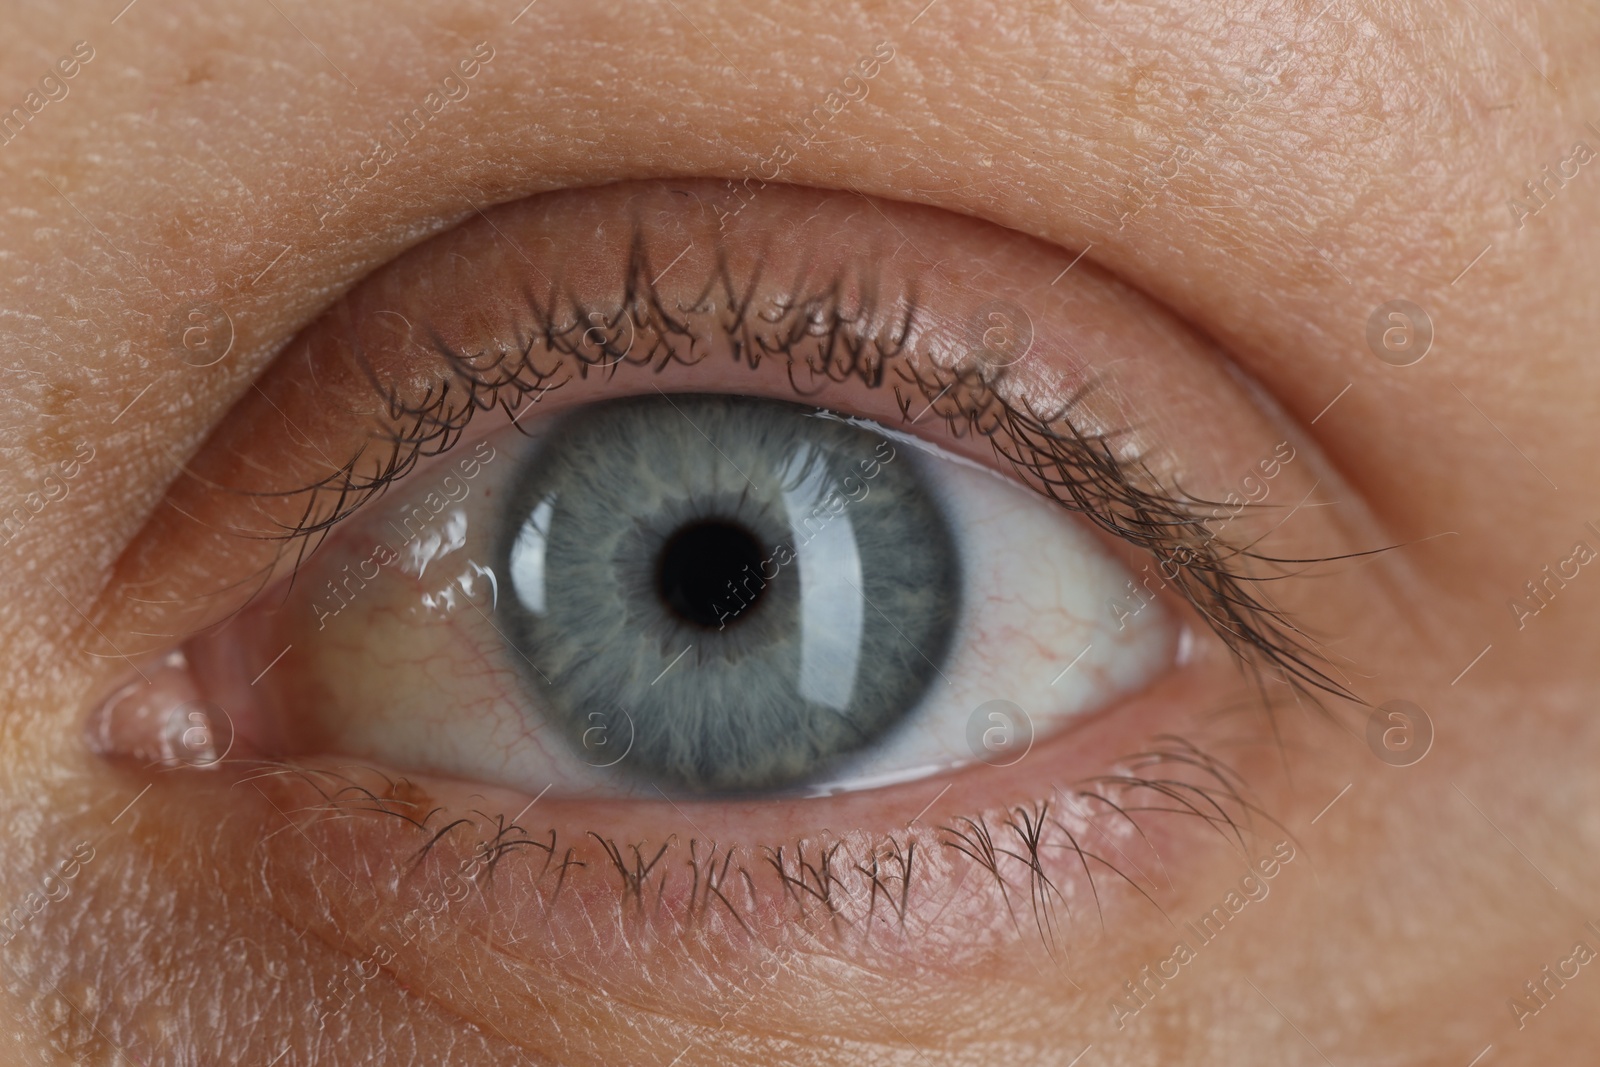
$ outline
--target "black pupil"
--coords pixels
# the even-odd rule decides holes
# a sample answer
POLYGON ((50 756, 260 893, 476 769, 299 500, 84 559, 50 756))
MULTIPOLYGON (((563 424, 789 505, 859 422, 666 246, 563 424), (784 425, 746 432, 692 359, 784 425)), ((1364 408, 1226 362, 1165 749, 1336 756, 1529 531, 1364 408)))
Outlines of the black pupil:
POLYGON ((661 549, 657 570, 657 584, 660 597, 687 622, 706 628, 718 628, 725 617, 730 621, 752 605, 764 584, 760 575, 762 557, 759 543, 745 528, 731 523, 716 520, 693 523, 677 530, 661 549))

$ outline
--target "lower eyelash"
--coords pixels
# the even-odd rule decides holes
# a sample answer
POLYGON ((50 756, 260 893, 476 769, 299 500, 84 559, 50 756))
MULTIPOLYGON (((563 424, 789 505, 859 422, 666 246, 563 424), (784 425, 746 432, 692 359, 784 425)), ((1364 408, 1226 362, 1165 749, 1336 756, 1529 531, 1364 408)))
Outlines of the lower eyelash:
POLYGON ((854 930, 869 935, 880 922, 906 936, 916 894, 942 855, 945 860, 962 857, 991 881, 1014 929, 1028 923, 1052 957, 1059 949, 1063 922, 1072 919, 1069 896, 1058 881, 1080 868, 1102 927, 1106 919, 1098 879, 1111 876, 1163 913, 1153 894, 1161 888, 1095 820, 1125 823, 1149 846, 1138 820, 1154 813, 1198 818, 1241 855, 1248 855, 1260 819, 1293 836, 1263 813, 1231 767, 1183 738, 1165 737, 1159 746, 1122 761, 1128 770, 1052 791, 1051 799, 957 818, 936 827, 840 838, 824 833, 782 844, 724 848, 714 842, 673 837, 662 843, 626 842, 589 830, 568 845, 553 828, 539 835, 501 816, 476 812, 448 817, 405 780, 386 779, 381 791, 334 770, 267 761, 244 780, 294 776, 322 797, 321 808, 333 820, 364 814, 393 817, 414 830, 420 842, 402 865, 411 876, 448 840, 477 836, 464 851, 458 843, 450 853, 490 886, 502 864, 526 854, 531 883, 554 908, 570 879, 585 871, 614 882, 622 915, 661 919, 670 888, 673 901, 669 921, 695 928, 717 914, 751 935, 761 913, 793 915, 837 935, 854 930), (1120 855, 1108 856, 1089 834, 1096 834, 1120 855), (1052 857, 1069 852, 1065 869, 1052 857))
POLYGON ((1306 566, 1335 559, 1282 559, 1218 540, 1205 522, 1219 504, 1164 487, 1140 457, 1119 457, 1111 444, 1128 431, 1086 432, 1072 421, 1096 386, 1085 387, 1045 414, 1012 405, 997 390, 1008 369, 974 364, 949 368, 910 361, 907 347, 916 333, 918 305, 914 291, 882 311, 872 279, 838 277, 766 312, 752 307, 759 269, 741 289, 721 259, 693 304, 669 306, 650 279, 657 277, 642 232, 635 228, 625 289, 613 314, 525 294, 525 320, 517 343, 492 352, 460 352, 424 328, 447 373, 417 401, 385 385, 361 352, 356 356, 386 411, 390 427, 346 463, 311 485, 273 495, 306 497, 301 519, 280 534, 286 543, 298 543, 296 567, 334 526, 410 472, 422 459, 444 453, 460 438, 477 412, 500 407, 512 418, 577 375, 614 374, 622 364, 658 372, 674 363, 691 364, 708 357, 696 340, 693 318, 714 316, 735 361, 755 370, 766 359, 783 360, 796 398, 804 400, 812 383, 856 380, 871 390, 891 383, 902 418, 909 423, 932 413, 953 437, 983 436, 1025 485, 1155 559, 1167 579, 1262 685, 1268 674, 1316 703, 1320 694, 1355 700, 1354 693, 1328 673, 1331 662, 1314 641, 1268 599, 1258 583, 1287 575, 1253 576, 1244 569, 1250 562, 1276 568, 1306 566), (616 349, 610 335, 625 319, 650 340, 643 353, 616 349), (598 318, 608 335, 596 353, 582 349, 598 318))

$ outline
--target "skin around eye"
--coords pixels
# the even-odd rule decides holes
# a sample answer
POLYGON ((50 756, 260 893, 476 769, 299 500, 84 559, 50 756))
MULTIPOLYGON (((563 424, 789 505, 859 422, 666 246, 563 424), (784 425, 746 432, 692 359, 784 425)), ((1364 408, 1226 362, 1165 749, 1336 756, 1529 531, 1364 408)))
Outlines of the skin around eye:
MULTIPOLYGON (((622 979, 629 1002, 658 1003, 714 962, 722 976, 852 929, 868 958, 1030 980, 1068 938, 1090 944, 1123 916, 1148 914, 1156 887, 1148 874, 1242 837, 1254 807, 1228 768, 1171 738, 1175 722, 1249 699, 1229 642, 1298 608, 1294 586, 1253 584, 1282 574, 1276 560, 1314 560, 1352 548, 1344 521, 1284 522, 1295 501, 1338 478, 1199 341, 1135 293, 1060 251, 970 220, 837 194, 776 188, 730 225, 700 209, 695 183, 652 183, 539 197, 442 236, 373 275, 298 339, 199 455, 117 569, 129 597, 105 620, 106 631, 165 658, 186 632, 215 625, 124 709, 167 741, 92 728, 96 748, 129 764, 160 764, 260 828, 271 903, 363 957, 378 952, 423 983, 439 950, 413 929, 360 921, 339 895, 295 875, 327 853, 378 874, 392 907, 408 914, 441 891, 475 902, 448 915, 453 935, 491 943, 515 988, 531 972, 584 986, 626 944, 646 948, 651 967, 622 979), (570 738, 541 752, 551 777, 516 766, 529 721, 524 707, 479 738, 470 731, 528 683, 477 609, 515 592, 492 567, 494 537, 461 555, 479 527, 452 496, 499 507, 523 461, 499 437, 621 397, 742 394, 833 411, 889 440, 935 442, 958 478, 1005 489, 1019 515, 1008 536, 1034 528, 1093 600, 1061 612, 1134 642, 1119 666, 1116 639, 1059 641, 1011 620, 1062 609, 1030 570, 993 573, 961 600, 998 609, 965 648, 1004 648, 1047 697, 1027 712, 1084 712, 1066 729, 1040 727, 1021 761, 974 759, 966 728, 1000 726, 982 707, 1015 691, 978 682, 914 748, 854 774, 892 780, 956 740, 967 764, 940 777, 798 799, 618 795, 554 788, 559 767, 604 771, 572 760, 570 738), (360 707, 367 640, 420 607, 477 660, 480 719, 440 698, 463 665, 447 653, 409 659, 407 642, 389 642, 396 720, 336 721, 341 702, 360 707), (384 605, 391 561, 355 533, 396 505, 413 518, 419 547, 408 598, 384 605), (1281 511, 1207 506, 1268 463, 1281 511), (214 704, 198 755, 177 748, 189 727, 150 707, 163 690, 168 710, 214 704), (1035 872, 1051 886, 1033 924, 1017 921, 1010 874, 1035 872), (906 238, 948 252, 935 271, 890 254, 906 238), (318 636, 299 642, 279 625, 315 633, 346 626, 348 657, 318 636), (304 810, 329 812, 289 837, 266 829, 304 810), (260 711, 281 686, 301 712, 278 717, 260 711), (1176 620, 1187 620, 1180 665, 1170 671, 1176 620), (382 739, 337 743, 339 731, 366 728, 382 739), (506 943, 513 929, 540 929, 539 943, 506 943), (240 612, 246 594, 276 588, 279 595, 240 612), (324 532, 326 559, 298 555, 324 532), (423 774, 394 753, 423 751, 423 774), (402 722, 400 705, 434 704, 402 722)), ((1239 725, 1238 764, 1276 766, 1270 718, 1239 725)), ((1280 628, 1251 647, 1290 656, 1300 639, 1280 628)), ((552 1005, 517 1019, 517 1027, 548 1026, 570 1008, 552 1005)), ((429 985, 458 1011, 476 1011, 453 986, 429 985)))
MULTIPOLYGON (((5 672, 0 913, 8 1063, 475 1064, 1341 1064, 1502 1067, 1573 1063, 1595 1046, 1600 738, 1594 709, 1599 583, 1585 560, 1596 540, 1595 164, 1600 128, 1594 4, 1157 4, 653 4, 118 3, 8 6, 4 216, 5 672), (464 218, 461 256, 490 248, 534 281, 569 260, 555 224, 523 228, 494 202, 625 178, 701 173, 741 234, 788 194, 744 176, 875 193, 783 244, 794 254, 876 233, 881 278, 916 281, 922 309, 964 327, 963 284, 1028 306, 1053 364, 1077 357, 1133 400, 1126 417, 1215 508, 1207 525, 1231 543, 1298 560, 1403 543, 1407 549, 1330 565, 1282 564, 1283 580, 1250 587, 1282 608, 1374 704, 1401 697, 1431 714, 1437 733, 1420 763, 1367 741, 1364 710, 1332 719, 1226 672, 1181 671, 1160 682, 1173 715, 1137 696, 1037 747, 1022 763, 786 809, 647 811, 440 785, 355 761, 250 764, 186 718, 148 756, 104 762, 82 750, 81 717, 127 651, 159 687, 173 676, 146 659, 227 618, 304 514, 283 496, 353 454, 296 380, 339 385, 332 361, 305 361, 290 340, 380 263, 464 218), (1194 751, 1140 764, 1173 731, 1255 788, 1249 875, 1220 815, 1165 814, 1171 794, 1122 792, 1131 820, 1165 846, 1180 823, 1215 847, 1147 852, 1108 808, 1097 832, 1064 807, 1107 773, 1168 782, 1194 751), (1206 366, 1210 337, 1264 387, 1259 398, 1181 371, 1140 388, 1124 372, 1163 360, 1161 330, 1116 322, 1148 313, 1184 358, 1206 366), (1031 297, 1089 291, 1095 264, 1165 303, 1185 324, 1132 296, 1096 345, 1093 314, 1031 297), (897 199, 964 212, 1059 244, 981 271, 1004 237, 919 222, 897 199), (1369 330, 1399 302, 1434 342, 1422 362, 1400 367, 1369 330), (1048 797, 1051 817, 1156 899, 1155 908, 1094 859, 1107 935, 1062 829, 1034 816, 1048 797), (1337 532, 1367 501, 1390 534, 1337 532), (935 923, 930 888, 967 880, 935 923), (1273 403, 1289 409, 1309 440, 1274 426, 1273 403), (785 906, 752 908, 744 874, 785 906)), ((418 249, 384 308, 426 331, 497 288, 418 249)), ((653 391, 782 394, 721 370, 696 384, 672 364, 605 377, 591 400, 653 391)), ((685 239, 641 219, 658 288, 706 281, 712 233, 685 239)), ((634 224, 591 191, 562 198, 577 245, 634 224)), ((1120 613, 1174 592, 1159 561, 1140 548, 1120 613)), ((852 407, 855 390, 817 403, 900 427, 899 412, 852 407)), ((459 471, 492 411, 437 461, 459 471)), ((1167 610, 1197 623, 1203 665, 1213 630, 1180 596, 1167 610)), ((358 313, 345 335, 378 349, 377 320, 358 313)), ((450 337, 453 346, 506 333, 504 319, 450 337)), ((610 279, 586 292, 603 319, 616 304, 610 279)))

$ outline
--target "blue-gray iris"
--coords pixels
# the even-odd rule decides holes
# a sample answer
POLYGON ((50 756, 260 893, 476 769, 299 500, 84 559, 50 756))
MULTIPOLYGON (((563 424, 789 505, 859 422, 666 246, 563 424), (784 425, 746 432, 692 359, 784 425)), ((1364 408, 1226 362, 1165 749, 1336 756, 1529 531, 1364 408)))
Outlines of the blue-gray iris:
POLYGON ((537 709, 594 765, 610 764, 664 788, 692 792, 757 791, 801 783, 884 736, 916 707, 949 649, 959 610, 960 564, 945 516, 911 461, 885 437, 796 404, 732 396, 677 394, 592 404, 565 418, 520 472, 509 501, 499 563, 515 594, 501 601, 505 632, 525 659, 537 709))

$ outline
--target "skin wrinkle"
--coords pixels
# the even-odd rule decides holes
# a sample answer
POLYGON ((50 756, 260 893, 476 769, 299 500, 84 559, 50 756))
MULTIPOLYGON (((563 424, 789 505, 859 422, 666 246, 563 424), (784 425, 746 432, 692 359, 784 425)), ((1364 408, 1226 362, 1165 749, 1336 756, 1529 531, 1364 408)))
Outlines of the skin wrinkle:
MULTIPOLYGON (((1387 57, 1348 48, 1362 19, 1406 17, 1335 9, 1352 23, 1328 40, 1326 81, 1312 95, 1225 134, 1256 170, 1197 169, 1193 186, 1172 183, 1138 218, 1136 234, 1107 234, 1072 204, 1051 206, 1064 189, 1116 190, 1131 170, 1102 139, 1057 132, 1115 97, 1087 71, 1115 70, 1121 58, 1076 14, 1042 6, 984 9, 944 2, 896 41, 927 33, 942 61, 905 49, 862 104, 838 116, 826 154, 796 159, 792 179, 939 203, 1041 234, 1139 280, 1227 345, 1305 422, 1350 380, 1357 384, 1313 432, 1403 536, 1463 531, 1425 555, 1434 576, 1471 575, 1471 582, 1428 605, 1455 657, 1417 667, 1445 683, 1491 637, 1497 648, 1450 695, 1451 730, 1413 777, 1381 767, 1394 783, 1485 763, 1461 782, 1496 818, 1565 887, 1592 881, 1595 805, 1579 774, 1592 747, 1592 677, 1555 691, 1584 662, 1586 593, 1576 588, 1538 641, 1508 646, 1501 601, 1570 537, 1592 481, 1584 441, 1596 390, 1576 338, 1593 336, 1596 310, 1567 287, 1596 275, 1594 252, 1572 236, 1594 217, 1578 190, 1513 236, 1501 203, 1596 111, 1579 59, 1594 52, 1594 27, 1558 13, 1526 22, 1510 6, 1477 5, 1572 97, 1559 97, 1481 17, 1458 7, 1426 7, 1391 35, 1415 52, 1387 57), (1370 362, 1360 332, 1371 306, 1398 294, 1423 301, 1442 328, 1436 353, 1405 377, 1370 362), (1340 89, 1364 82, 1456 104, 1460 115, 1395 106, 1387 153, 1341 128, 1347 107, 1384 96, 1340 89), (1045 65, 1079 94, 1008 136, 989 125, 977 85, 1019 113, 1039 110, 1024 82, 1045 65), (1449 378, 1566 490, 1556 498, 1448 387, 1449 378), (1302 218, 1323 220, 1312 234, 1357 285, 1349 288, 1283 226, 1302 218), (1527 721, 1562 735, 1566 751, 1546 752, 1502 723, 1535 700, 1527 721), (1328 152, 1267 151, 1310 117, 1328 152), (1437 150, 1445 188, 1406 183, 1407 163, 1437 150), (974 30, 997 43, 989 58, 950 36, 974 30), (1447 283, 1491 240, 1497 248, 1454 288, 1447 283), (993 158, 995 174, 978 171, 974 145, 993 158), (1207 193, 1236 209, 1201 214, 1207 193), (928 126, 895 148, 884 144, 916 124, 928 126), (1390 194, 1372 187, 1381 173, 1396 174, 1390 194), (1438 22, 1456 36, 1408 33, 1438 22)), ((365 113, 298 35, 264 4, 227 14, 202 92, 174 87, 193 72, 189 10, 143 2, 108 29, 109 12, 22 6, 3 68, 21 79, 77 35, 105 42, 101 57, 0 159, 8 178, 2 326, 8 355, 1 493, 15 499, 51 461, 47 385, 81 386, 70 429, 107 443, 105 468, 88 470, 84 509, 41 514, 17 551, 83 608, 171 477, 163 446, 187 455, 271 352, 368 266, 468 211, 462 193, 500 200, 575 178, 669 172, 737 175, 782 122, 810 105, 831 56, 849 56, 914 14, 882 4, 868 16, 790 8, 752 26, 730 9, 692 8, 692 19, 762 87, 755 92, 667 8, 618 19, 602 8, 573 14, 542 4, 518 23, 524 67, 507 46, 491 75, 513 85, 487 152, 452 156, 449 138, 397 162, 392 181, 303 260, 287 259, 229 308, 241 333, 234 358, 204 374, 163 363, 170 301, 217 278, 248 280, 315 221, 304 207, 333 150, 416 95, 413 77, 482 35, 500 41, 509 14, 483 9, 445 32, 413 8, 361 19, 295 8, 288 13, 361 84, 365 113), (185 114, 207 118, 205 147, 252 178, 246 207, 152 161, 195 154, 185 114), (147 222, 178 205, 219 222, 176 256, 147 222), (133 76, 174 85, 153 113, 129 112, 113 90, 133 76), (534 133, 506 116, 584 111, 576 143, 554 118, 534 133), (308 118, 287 138, 252 110, 267 99, 308 118), (623 49, 655 36, 671 41, 641 79, 623 49), (124 254, 115 253, 38 175, 48 175, 124 254), (583 90, 590 80, 623 98, 615 113, 583 90), (157 384, 114 429, 106 422, 153 379, 157 384), (773 70, 806 72, 779 89, 773 70), (601 40, 599 58, 571 43, 601 40)), ((1221 946, 1334 1060, 1467 1063, 1481 1046, 1442 1040, 1519 982, 1487 956, 1533 960, 1567 935, 1535 914, 1554 899, 1446 785, 1419 795, 1365 780, 1321 822, 1336 850, 1362 827, 1374 852, 1352 852, 1347 882, 1318 910, 1362 936, 1317 938, 1313 964, 1254 948, 1221 946), (1330 994, 1370 1015, 1372 1046, 1343 1019, 1282 997, 1288 984, 1353 975, 1330 994), (1374 968, 1371 931, 1397 932, 1406 951, 1374 968), (1441 938, 1439 928, 1480 931, 1474 938, 1441 938)), ((29 834, 24 798, 50 796, 53 810, 113 815, 137 789, 88 782, 65 737, 82 680, 73 642, 93 637, 47 585, 19 571, 7 574, 2 646, 15 649, 6 702, 7 860, 39 867, 57 833, 29 834)), ((1240 1041, 1265 1062, 1322 1062, 1244 985, 1174 986, 1185 1007, 1153 1020, 1145 1045, 1096 1046, 1110 1063, 1237 1061, 1240 1041)), ((1591 1044, 1576 986, 1515 1046, 1496 1033, 1496 1062, 1551 1062, 1591 1044)), ((1079 5, 1132 56, 1142 36, 1172 41, 1156 67, 1196 63, 1205 13, 1149 21, 1079 5)), ((125 903, 86 893, 53 924, 136 911, 193 870, 174 846, 170 868, 127 876, 125 903)), ((89 946, 74 961, 81 974, 136 972, 141 965, 89 946)), ((1307 947, 1281 913, 1263 911, 1258 943, 1307 947)), ((1349 778, 1311 773, 1302 824, 1349 778)), ((396 996, 384 1040, 399 1059, 408 1040, 394 1020, 416 1017, 396 996)), ((435 1030, 451 1062, 458 1030, 435 1030)), ((1233 6, 1215 21, 1241 22, 1248 5, 1233 6)), ((1209 53, 1250 57, 1223 39, 1209 53)), ((136 808, 117 828, 156 818, 136 808)))

